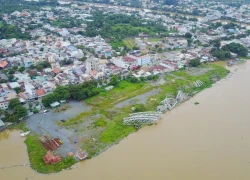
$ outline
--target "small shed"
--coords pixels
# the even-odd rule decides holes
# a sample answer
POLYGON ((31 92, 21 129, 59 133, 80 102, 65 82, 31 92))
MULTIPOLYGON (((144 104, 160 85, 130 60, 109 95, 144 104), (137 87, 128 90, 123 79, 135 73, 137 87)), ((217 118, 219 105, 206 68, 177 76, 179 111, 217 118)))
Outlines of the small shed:
POLYGON ((58 102, 54 102, 49 105, 53 108, 60 106, 59 105, 61 104, 58 102))
POLYGON ((0 122, 0 130, 2 130, 3 129, 5 125, 3 121, 1 119, 0 122))
POLYGON ((108 91, 114 88, 114 86, 109 86, 104 89, 107 91, 108 91))
POLYGON ((66 103, 66 100, 60 100, 61 105, 62 103, 66 103))

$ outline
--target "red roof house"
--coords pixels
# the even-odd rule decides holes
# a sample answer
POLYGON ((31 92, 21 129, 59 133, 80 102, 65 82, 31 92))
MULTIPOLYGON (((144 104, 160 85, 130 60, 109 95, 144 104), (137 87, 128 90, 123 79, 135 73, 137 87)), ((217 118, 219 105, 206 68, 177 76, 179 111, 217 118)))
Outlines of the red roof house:
POLYGON ((45 89, 37 89, 36 92, 37 96, 40 97, 44 96, 46 93, 44 90, 45 89))
POLYGON ((5 61, 1 61, 0 64, 0 68, 5 68, 8 64, 8 62, 4 60, 5 61))

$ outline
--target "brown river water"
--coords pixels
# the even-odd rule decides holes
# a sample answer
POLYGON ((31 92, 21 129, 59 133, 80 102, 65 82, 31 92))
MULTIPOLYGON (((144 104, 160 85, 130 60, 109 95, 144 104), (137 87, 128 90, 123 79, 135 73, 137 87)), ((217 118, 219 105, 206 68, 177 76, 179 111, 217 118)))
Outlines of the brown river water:
POLYGON ((250 62, 232 67, 232 74, 228 77, 217 83, 212 87, 202 92, 173 110, 165 114, 161 121, 156 125, 146 127, 122 140, 119 144, 112 147, 100 155, 92 159, 81 162, 73 166, 73 170, 66 170, 56 174, 46 175, 38 174, 29 167, 17 167, 1 169, 1 167, 28 163, 28 159, 26 149, 22 139, 17 131, 12 132, 6 131, 0 135, 0 180, 22 180, 26 179, 43 180, 65 180, 74 179, 97 180, 250 180, 250 94, 250 62), (194 102, 199 102, 199 105, 194 105, 194 102))

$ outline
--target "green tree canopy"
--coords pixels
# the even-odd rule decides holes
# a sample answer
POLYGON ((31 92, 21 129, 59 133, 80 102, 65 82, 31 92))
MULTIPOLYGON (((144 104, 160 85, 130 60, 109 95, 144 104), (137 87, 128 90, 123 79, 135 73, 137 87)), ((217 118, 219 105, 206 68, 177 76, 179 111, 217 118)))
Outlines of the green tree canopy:
POLYGON ((9 102, 9 104, 8 108, 10 109, 14 109, 16 107, 21 105, 21 104, 18 98, 13 98, 15 99, 11 99, 9 102))
POLYGON ((27 110, 24 106, 20 105, 18 107, 17 105, 14 109, 14 113, 12 114, 15 114, 18 118, 22 118, 27 116, 28 114, 27 110))
POLYGON ((70 96, 69 88, 65 86, 58 86, 55 90, 54 92, 56 95, 58 99, 63 100, 67 100, 70 96))
POLYGON ((190 60, 189 65, 193 67, 198 67, 200 64, 200 59, 199 58, 195 58, 195 59, 190 60))
POLYGON ((240 56, 246 57, 248 54, 248 49, 241 44, 232 42, 232 43, 225 45, 221 48, 221 49, 225 51, 229 51, 235 53, 240 56))

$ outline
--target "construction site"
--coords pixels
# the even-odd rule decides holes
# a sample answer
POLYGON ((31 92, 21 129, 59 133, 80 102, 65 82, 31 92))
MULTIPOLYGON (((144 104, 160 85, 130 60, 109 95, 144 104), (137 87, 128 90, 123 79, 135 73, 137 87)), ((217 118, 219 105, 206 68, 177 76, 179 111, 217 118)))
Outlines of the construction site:
POLYGON ((53 112, 55 111, 50 111, 45 114, 36 114, 29 117, 26 121, 27 126, 31 131, 39 136, 39 141, 42 147, 48 152, 50 152, 47 158, 57 156, 57 155, 61 157, 73 156, 77 160, 81 160, 77 156, 77 152, 81 152, 81 144, 80 140, 82 136, 81 137, 77 131, 76 133, 74 128, 69 130, 61 127, 57 124, 62 119, 66 118, 67 119, 74 117, 76 113, 77 114, 85 110, 89 110, 91 108, 79 102, 70 102, 71 108, 65 111, 59 113, 53 112))

